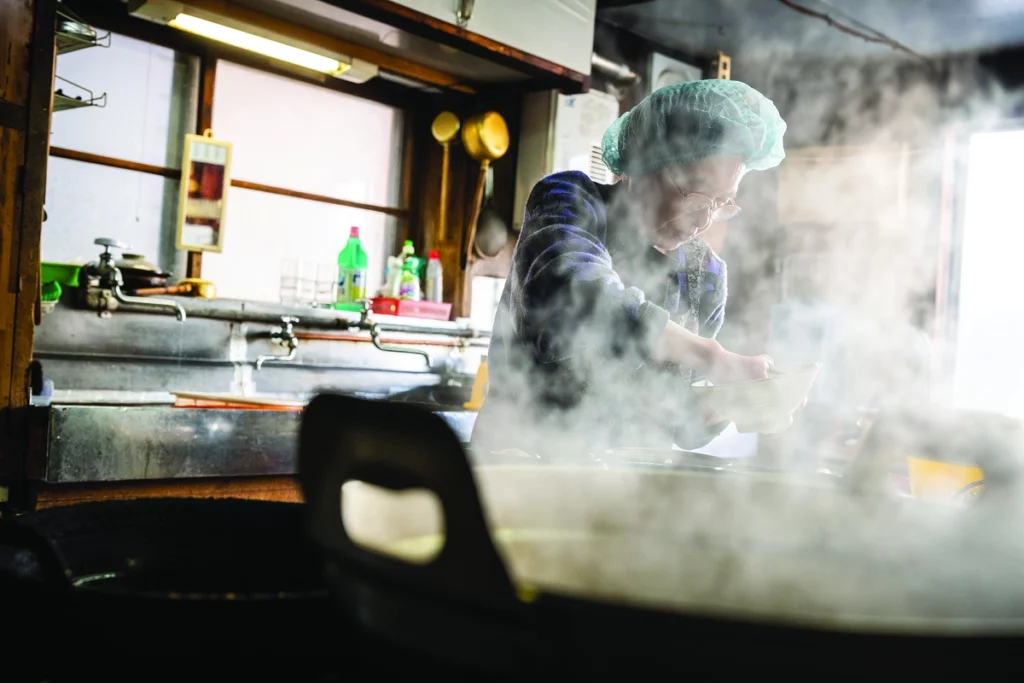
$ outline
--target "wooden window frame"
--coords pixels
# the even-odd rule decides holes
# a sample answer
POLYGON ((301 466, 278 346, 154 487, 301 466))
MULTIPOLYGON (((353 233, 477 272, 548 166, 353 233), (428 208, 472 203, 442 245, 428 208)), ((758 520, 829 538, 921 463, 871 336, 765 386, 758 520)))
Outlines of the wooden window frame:
MULTIPOLYGON (((411 198, 410 186, 412 155, 405 152, 411 145, 409 121, 418 109, 429 106, 426 94, 407 87, 388 82, 355 84, 311 72, 176 30, 130 17, 126 18, 112 13, 86 17, 98 27, 139 41, 167 48, 200 60, 195 132, 199 134, 212 127, 212 115, 218 62, 225 61, 392 107, 402 112, 405 133, 402 145, 399 194, 404 204, 398 207, 358 202, 233 178, 230 186, 261 192, 381 213, 399 219, 399 234, 407 235, 411 198)), ((181 178, 181 169, 151 165, 67 148, 51 147, 49 156, 156 175, 176 180, 181 178)), ((202 252, 189 251, 186 260, 186 278, 200 278, 202 273, 202 252)))

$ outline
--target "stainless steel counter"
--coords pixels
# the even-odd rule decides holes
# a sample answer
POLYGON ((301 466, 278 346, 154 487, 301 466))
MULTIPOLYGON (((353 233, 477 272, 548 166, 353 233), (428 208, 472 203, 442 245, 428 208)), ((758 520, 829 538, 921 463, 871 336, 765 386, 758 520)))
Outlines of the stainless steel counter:
MULTIPOLYGON (((297 442, 301 413, 295 411, 190 409, 158 406, 58 405, 33 408, 46 433, 43 479, 50 483, 101 482, 161 479, 295 474, 297 470, 297 442)), ((468 442, 477 413, 473 412, 438 412, 463 442, 468 442)))
POLYGON ((258 369, 255 361, 261 355, 282 355, 288 350, 272 338, 273 322, 232 322, 233 315, 279 320, 282 313, 301 313, 296 309, 230 301, 184 302, 189 317, 183 325, 172 316, 120 310, 108 318, 60 303, 36 329, 34 355, 58 392, 122 391, 140 393, 183 391, 244 394, 304 394, 327 388, 348 392, 386 394, 421 386, 453 382, 470 386, 486 348, 486 338, 459 336, 475 333, 454 323, 412 320, 387 323, 402 326, 407 331, 386 333, 385 342, 417 353, 396 353, 375 348, 367 331, 344 329, 350 321, 343 312, 304 309, 294 331, 302 336, 292 360, 267 362, 258 369), (451 336, 418 334, 412 330, 430 327, 449 331, 451 336), (200 316, 216 313, 219 319, 200 316))

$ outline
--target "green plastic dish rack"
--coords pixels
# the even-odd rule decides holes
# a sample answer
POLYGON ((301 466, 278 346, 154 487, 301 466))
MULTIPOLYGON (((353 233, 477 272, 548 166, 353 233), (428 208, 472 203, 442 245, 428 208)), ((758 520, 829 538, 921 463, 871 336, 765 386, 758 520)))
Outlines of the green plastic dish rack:
POLYGON ((82 266, 78 265, 52 262, 42 262, 41 267, 41 281, 44 285, 51 282, 55 282, 63 286, 74 287, 78 286, 79 273, 82 266))

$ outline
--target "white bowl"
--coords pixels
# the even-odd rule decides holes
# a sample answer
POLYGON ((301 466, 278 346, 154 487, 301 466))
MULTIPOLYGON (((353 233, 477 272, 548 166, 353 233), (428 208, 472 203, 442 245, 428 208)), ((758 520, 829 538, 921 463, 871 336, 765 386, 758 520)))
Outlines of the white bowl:
POLYGON ((702 402, 725 419, 735 423, 739 432, 760 432, 769 431, 788 423, 788 418, 801 406, 811 389, 819 371, 820 362, 802 364, 778 371, 773 370, 766 379, 716 385, 706 380, 694 382, 691 387, 702 402))

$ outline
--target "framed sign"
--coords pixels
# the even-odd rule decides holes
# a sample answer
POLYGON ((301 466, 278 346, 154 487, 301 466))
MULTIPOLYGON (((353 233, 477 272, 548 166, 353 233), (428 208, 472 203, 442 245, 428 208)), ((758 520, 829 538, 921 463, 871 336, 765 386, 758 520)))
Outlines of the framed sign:
POLYGON ((223 247, 223 223, 225 215, 227 190, 230 184, 231 143, 212 139, 212 132, 208 130, 202 135, 185 135, 176 245, 179 250, 221 252, 223 247))

